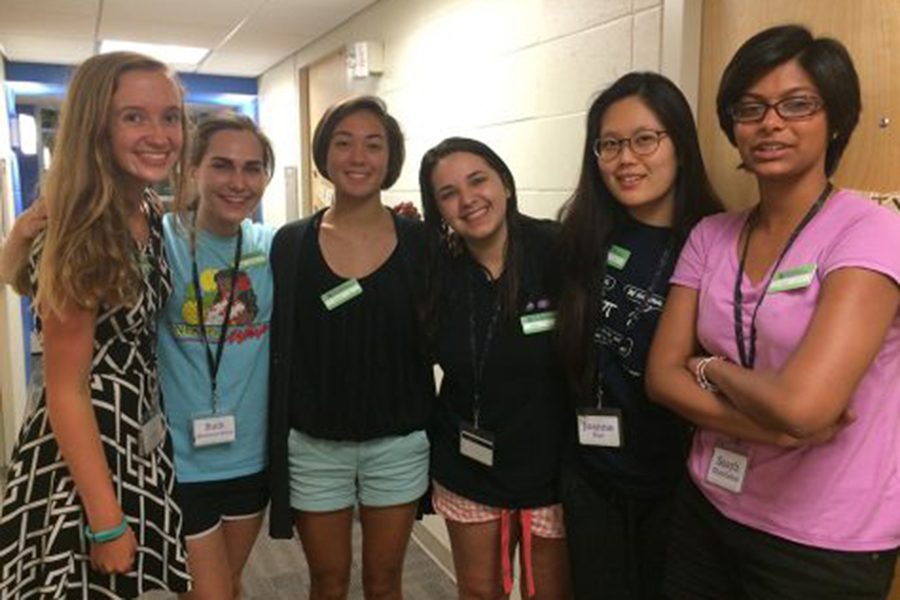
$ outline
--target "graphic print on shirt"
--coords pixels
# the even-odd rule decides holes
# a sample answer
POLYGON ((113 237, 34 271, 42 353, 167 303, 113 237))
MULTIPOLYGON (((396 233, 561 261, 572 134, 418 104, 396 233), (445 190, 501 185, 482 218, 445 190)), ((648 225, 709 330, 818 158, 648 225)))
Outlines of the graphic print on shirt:
MULTIPOLYGON (((202 270, 199 277, 202 302, 202 311, 206 327, 207 339, 217 339, 224 321, 231 291, 232 280, 234 282, 234 297, 228 322, 227 343, 240 343, 249 338, 260 338, 269 328, 268 323, 254 324, 259 314, 258 296, 248 269, 255 266, 266 266, 266 257, 261 251, 242 256, 236 276, 230 266, 219 269, 210 267, 202 270)), ((174 334, 178 339, 190 341, 201 341, 199 328, 200 311, 197 302, 198 295, 195 290, 193 282, 187 282, 180 313, 185 322, 173 326, 174 334)))
POLYGON ((623 280, 620 284, 613 272, 607 272, 604 281, 605 295, 603 299, 602 314, 604 322, 595 334, 595 342, 608 348, 622 359, 622 365, 632 376, 639 377, 643 371, 638 365, 643 363, 643 359, 637 360, 626 360, 632 357, 635 347, 635 326, 638 320, 651 313, 661 314, 665 300, 664 296, 623 280))

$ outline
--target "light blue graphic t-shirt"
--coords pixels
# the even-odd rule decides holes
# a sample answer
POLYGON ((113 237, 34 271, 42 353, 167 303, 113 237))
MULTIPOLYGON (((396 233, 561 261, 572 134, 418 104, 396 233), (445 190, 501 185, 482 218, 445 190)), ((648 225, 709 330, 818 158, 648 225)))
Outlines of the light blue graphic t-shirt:
POLYGON ((193 423, 196 418, 210 417, 213 408, 210 372, 199 321, 198 295, 194 287, 189 233, 174 214, 166 214, 163 221, 165 246, 172 277, 173 290, 161 318, 158 347, 163 399, 175 450, 176 476, 180 482, 212 481, 240 477, 263 471, 266 466, 267 397, 270 322, 272 306, 272 275, 268 259, 273 233, 272 228, 246 220, 242 224, 242 248, 236 276, 233 272, 237 236, 224 238, 198 229, 196 255, 203 315, 210 352, 216 356, 232 283, 235 289, 217 376, 218 415, 234 415, 236 438, 228 443, 194 447, 193 423))

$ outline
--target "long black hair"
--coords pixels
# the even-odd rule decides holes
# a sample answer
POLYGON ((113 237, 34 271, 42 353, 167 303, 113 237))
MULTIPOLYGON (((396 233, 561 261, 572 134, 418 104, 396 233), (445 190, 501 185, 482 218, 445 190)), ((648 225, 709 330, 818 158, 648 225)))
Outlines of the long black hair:
POLYGON ((708 181, 691 110, 682 92, 668 78, 652 72, 634 72, 625 75, 596 97, 588 111, 580 174, 577 187, 560 211, 563 284, 556 323, 556 338, 568 381, 576 402, 589 396, 592 389, 594 371, 591 341, 596 319, 597 290, 594 282, 603 280, 606 253, 612 235, 627 218, 627 213, 603 182, 592 145, 599 134, 603 116, 612 104, 629 97, 638 97, 657 116, 674 146, 678 169, 675 183, 674 208, 672 230, 679 248, 686 239, 692 227, 704 216, 721 210, 721 204, 708 181))

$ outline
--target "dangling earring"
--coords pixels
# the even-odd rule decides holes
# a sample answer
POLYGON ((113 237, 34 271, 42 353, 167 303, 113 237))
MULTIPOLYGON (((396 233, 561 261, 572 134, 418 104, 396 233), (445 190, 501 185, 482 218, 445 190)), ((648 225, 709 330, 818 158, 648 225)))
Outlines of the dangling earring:
POLYGON ((461 250, 461 243, 459 237, 444 219, 441 219, 441 225, 442 240, 448 252, 451 256, 457 256, 461 250))

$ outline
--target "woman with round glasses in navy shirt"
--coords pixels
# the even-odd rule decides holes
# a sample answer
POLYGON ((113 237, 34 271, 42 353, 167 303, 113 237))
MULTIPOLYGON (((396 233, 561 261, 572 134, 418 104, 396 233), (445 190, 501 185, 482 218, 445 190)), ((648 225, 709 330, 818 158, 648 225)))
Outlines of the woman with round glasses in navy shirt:
POLYGON ((699 218, 718 210, 718 202, 707 180, 689 105, 675 84, 655 73, 631 73, 618 80, 598 96, 589 109, 579 184, 562 211, 563 289, 558 311, 557 331, 560 354, 566 373, 573 408, 569 428, 572 441, 563 467, 562 496, 576 598, 654 599, 659 597, 671 507, 676 485, 683 475, 688 436, 687 425, 673 413, 650 402, 644 390, 644 372, 647 353, 665 298, 678 250, 699 218))

